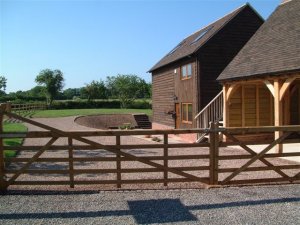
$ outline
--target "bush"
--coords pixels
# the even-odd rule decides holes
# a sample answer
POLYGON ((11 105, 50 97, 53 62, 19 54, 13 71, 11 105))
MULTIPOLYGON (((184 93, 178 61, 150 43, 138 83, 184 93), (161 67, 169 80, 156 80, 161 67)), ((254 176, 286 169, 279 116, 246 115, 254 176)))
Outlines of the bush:
POLYGON ((134 101, 128 105, 128 108, 137 109, 151 109, 152 107, 151 103, 149 101, 143 100, 138 100, 134 101))

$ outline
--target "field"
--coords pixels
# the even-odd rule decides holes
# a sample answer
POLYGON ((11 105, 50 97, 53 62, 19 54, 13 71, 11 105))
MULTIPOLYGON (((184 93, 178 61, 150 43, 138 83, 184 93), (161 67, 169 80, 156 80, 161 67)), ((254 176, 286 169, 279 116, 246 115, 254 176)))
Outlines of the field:
POLYGON ((152 113, 152 109, 110 109, 102 108, 100 109, 75 109, 55 110, 46 110, 36 111, 32 116, 32 117, 37 118, 53 118, 58 117, 77 116, 93 115, 102 114, 117 114, 138 113, 144 113, 151 117, 152 113))
MULTIPOLYGON (((22 124, 18 123, 4 123, 4 125, 3 127, 5 132, 22 132, 27 131, 27 127, 22 124)), ((12 139, 4 139, 4 145, 7 146, 17 146, 22 144, 23 140, 24 139, 18 138, 14 138, 12 139)), ((6 158, 11 157, 15 157, 16 155, 16 151, 10 150, 6 150, 5 149, 4 154, 6 158)))

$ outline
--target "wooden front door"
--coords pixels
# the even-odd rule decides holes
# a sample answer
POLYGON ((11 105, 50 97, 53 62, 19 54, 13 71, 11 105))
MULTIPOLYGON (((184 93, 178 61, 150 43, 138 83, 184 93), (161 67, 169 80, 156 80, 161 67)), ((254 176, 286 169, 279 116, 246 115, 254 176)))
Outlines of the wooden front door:
POLYGON ((180 126, 180 120, 181 116, 180 109, 180 105, 181 104, 177 103, 175 105, 176 118, 175 119, 175 127, 177 130, 180 126))

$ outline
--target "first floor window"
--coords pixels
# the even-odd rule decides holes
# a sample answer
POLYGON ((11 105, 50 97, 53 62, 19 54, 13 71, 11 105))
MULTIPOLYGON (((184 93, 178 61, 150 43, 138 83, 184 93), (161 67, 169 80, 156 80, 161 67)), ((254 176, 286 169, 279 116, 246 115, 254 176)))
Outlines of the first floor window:
POLYGON ((182 122, 185 123, 192 123, 192 104, 190 103, 182 103, 182 122))
POLYGON ((183 80, 191 78, 192 74, 192 64, 188 64, 181 67, 181 79, 183 80))

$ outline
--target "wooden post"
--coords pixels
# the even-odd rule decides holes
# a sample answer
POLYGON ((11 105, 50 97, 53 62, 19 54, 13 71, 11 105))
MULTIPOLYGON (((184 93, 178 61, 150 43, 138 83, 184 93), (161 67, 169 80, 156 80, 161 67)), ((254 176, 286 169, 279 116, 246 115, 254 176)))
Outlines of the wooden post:
MULTIPOLYGON (((6 110, 7 112, 11 112, 11 103, 10 102, 5 104, 8 104, 6 106, 6 110)), ((10 116, 9 118, 11 118, 10 116)))
POLYGON ((70 183, 70 187, 73 188, 74 188, 74 169, 73 152, 73 142, 72 138, 69 137, 68 140, 68 145, 69 151, 68 149, 69 157, 69 169, 70 183))
MULTIPOLYGON (((168 154, 168 147, 165 146, 164 149, 164 167, 167 168, 168 168, 168 158, 167 160, 168 154)), ((168 145, 168 134, 164 134, 164 145, 168 145)), ((167 180, 168 178, 168 171, 166 170, 164 170, 164 179, 167 180)), ((167 186, 168 184, 168 183, 166 180, 164 183, 164 186, 167 186)))
POLYGON ((287 89, 284 96, 284 108, 283 106, 284 112, 283 118, 284 122, 284 125, 290 125, 290 91, 291 90, 287 89))
MULTIPOLYGON (((121 156, 118 152, 116 155, 117 159, 116 160, 117 176, 117 180, 118 182, 117 184, 117 188, 121 188, 121 170, 120 172, 121 168, 121 156)), ((121 142, 121 138, 120 135, 116 135, 116 145, 119 146, 120 146, 121 142)), ((120 151, 120 148, 116 149, 119 151, 120 151)))
MULTIPOLYGON (((229 105, 228 103, 229 99, 227 99, 227 93, 228 89, 226 85, 224 83, 223 88, 223 127, 229 127, 229 105)), ((227 137, 224 135, 222 135, 222 139, 225 143, 227 141, 227 137)))
POLYGON ((212 123, 211 121, 210 126, 210 132, 209 136, 210 146, 210 170, 209 174, 210 184, 213 185, 217 185, 218 183, 218 166, 219 148, 219 136, 218 131, 216 131, 218 128, 218 123, 212 123))
MULTIPOLYGON (((282 107, 282 102, 280 99, 280 83, 278 79, 277 79, 275 80, 274 81, 274 126, 281 126, 283 121, 283 117, 282 116, 283 112, 282 107)), ((278 154, 283 152, 283 146, 282 144, 279 144, 276 146, 278 154)), ((282 131, 275 131, 275 139, 277 139, 282 135, 282 131)))
MULTIPOLYGON (((8 190, 7 189, 7 187, 5 177, 5 168, 4 155, 4 151, 3 138, 0 138, 0 192, 8 190)), ((0 133, 4 132, 3 131, 3 121, 4 113, 6 109, 6 104, 1 104, 0 107, 0 133)))

